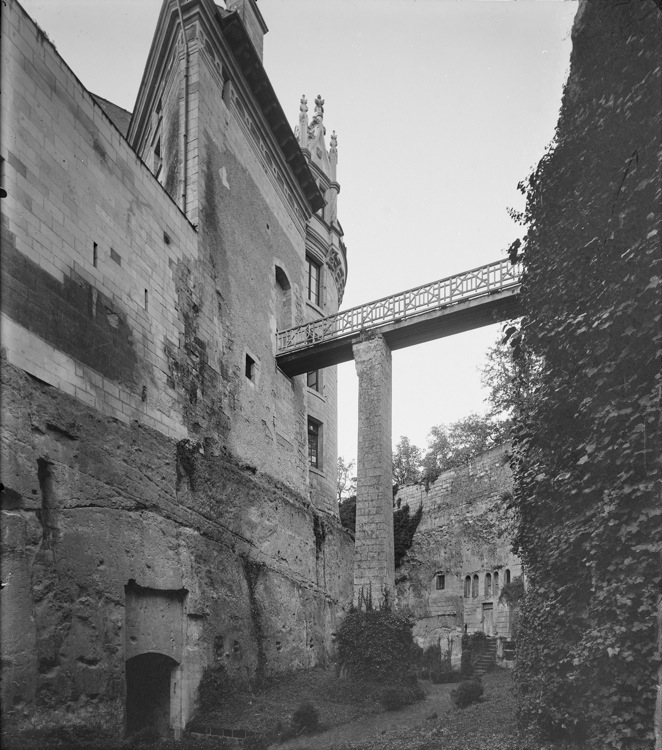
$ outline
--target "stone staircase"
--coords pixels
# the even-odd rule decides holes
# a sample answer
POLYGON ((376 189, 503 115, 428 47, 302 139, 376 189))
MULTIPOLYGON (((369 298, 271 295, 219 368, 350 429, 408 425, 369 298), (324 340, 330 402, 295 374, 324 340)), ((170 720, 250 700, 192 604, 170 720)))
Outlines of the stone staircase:
POLYGON ((496 655, 497 647, 496 638, 490 637, 486 637, 486 648, 476 659, 473 665, 474 673, 475 676, 481 676, 490 669, 495 666, 496 660, 496 655))

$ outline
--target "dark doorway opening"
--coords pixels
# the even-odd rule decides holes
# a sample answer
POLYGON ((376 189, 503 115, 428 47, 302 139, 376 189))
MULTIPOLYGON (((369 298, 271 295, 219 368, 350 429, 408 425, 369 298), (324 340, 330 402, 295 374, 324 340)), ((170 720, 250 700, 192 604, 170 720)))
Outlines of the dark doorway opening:
POLYGON ((126 705, 127 735, 149 728, 154 730, 162 737, 170 732, 170 705, 171 675, 176 663, 172 658, 156 653, 146 653, 134 657, 126 661, 126 705))

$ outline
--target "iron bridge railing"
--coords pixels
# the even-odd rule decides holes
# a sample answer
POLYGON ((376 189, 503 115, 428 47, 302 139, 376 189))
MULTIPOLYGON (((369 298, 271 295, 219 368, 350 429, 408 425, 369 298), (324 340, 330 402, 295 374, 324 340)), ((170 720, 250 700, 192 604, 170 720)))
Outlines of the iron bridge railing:
POLYGON ((418 287, 337 313, 333 315, 277 332, 277 354, 289 353, 318 343, 356 334, 369 327, 377 327, 390 323, 399 322, 409 317, 432 311, 456 303, 502 291, 519 284, 522 270, 521 262, 514 265, 505 259, 418 287))

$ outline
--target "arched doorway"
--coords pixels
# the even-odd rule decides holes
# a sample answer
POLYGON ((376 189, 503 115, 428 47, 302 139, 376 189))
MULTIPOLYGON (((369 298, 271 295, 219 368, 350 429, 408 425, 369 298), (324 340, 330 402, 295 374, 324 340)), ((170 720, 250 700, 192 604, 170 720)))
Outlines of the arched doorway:
POLYGON ((178 665, 174 659, 159 653, 144 653, 126 660, 126 729, 129 734, 151 727, 164 737, 170 730, 170 699, 172 670, 178 665))

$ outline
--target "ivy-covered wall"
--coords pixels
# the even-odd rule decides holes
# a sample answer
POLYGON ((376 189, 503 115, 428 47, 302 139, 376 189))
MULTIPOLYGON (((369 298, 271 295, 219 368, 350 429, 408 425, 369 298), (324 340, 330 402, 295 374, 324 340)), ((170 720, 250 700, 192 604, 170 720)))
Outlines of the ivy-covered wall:
POLYGON ((555 142, 528 182, 522 299, 525 315, 513 342, 518 371, 519 402, 514 443, 515 501, 518 517, 516 544, 528 577, 518 645, 517 683, 521 724, 551 739, 572 738, 590 748, 652 748, 659 661, 656 614, 659 606, 662 509, 660 494, 661 279, 660 222, 660 6, 651 0, 603 3, 580 1, 573 30, 573 52, 555 142))

